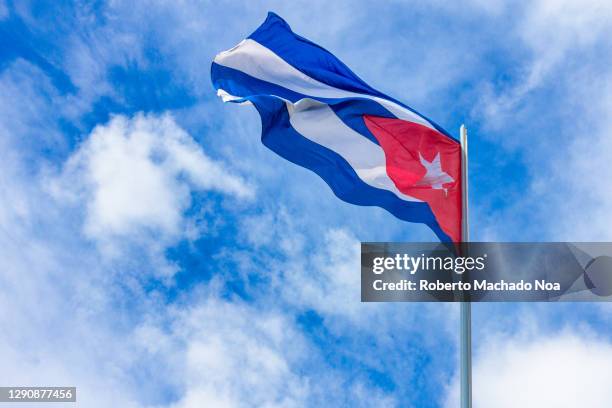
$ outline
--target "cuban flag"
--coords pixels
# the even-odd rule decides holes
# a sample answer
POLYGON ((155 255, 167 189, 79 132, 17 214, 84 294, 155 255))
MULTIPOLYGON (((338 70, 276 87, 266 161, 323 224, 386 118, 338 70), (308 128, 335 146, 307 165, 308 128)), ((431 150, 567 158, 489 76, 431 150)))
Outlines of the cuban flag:
POLYGON ((336 57, 318 45, 292 32, 290 26, 276 14, 269 13, 266 20, 254 33, 234 47, 217 55, 211 67, 212 82, 223 101, 254 105, 262 118, 262 143, 287 160, 311 170, 320 176, 340 199, 356 205, 382 207, 401 220, 427 224, 443 242, 459 242, 461 238, 461 147, 458 141, 433 122, 400 102, 370 87, 336 57))

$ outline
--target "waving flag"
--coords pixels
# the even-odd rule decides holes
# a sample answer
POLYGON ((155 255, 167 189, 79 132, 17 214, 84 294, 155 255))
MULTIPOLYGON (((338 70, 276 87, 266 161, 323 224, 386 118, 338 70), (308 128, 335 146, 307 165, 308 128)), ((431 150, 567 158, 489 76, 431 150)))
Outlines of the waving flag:
POLYGON ((341 200, 358 205, 382 207, 402 220, 427 224, 443 242, 459 242, 461 237, 461 147, 457 140, 431 121, 400 102, 370 87, 330 52, 302 37, 295 34, 284 20, 274 13, 269 13, 267 19, 254 33, 234 47, 216 55, 211 70, 212 81, 220 97, 226 102, 254 104, 262 119, 262 143, 279 155, 318 174, 341 200))

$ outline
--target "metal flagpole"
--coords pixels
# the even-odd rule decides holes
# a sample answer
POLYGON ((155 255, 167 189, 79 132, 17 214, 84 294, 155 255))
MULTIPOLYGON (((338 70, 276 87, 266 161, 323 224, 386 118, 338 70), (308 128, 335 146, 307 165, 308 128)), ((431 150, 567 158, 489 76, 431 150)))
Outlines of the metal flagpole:
MULTIPOLYGON (((462 300, 460 312, 460 324, 461 328, 460 332, 460 368, 461 390, 461 408, 472 408, 472 378, 471 355, 471 302, 462 300)), ((460 132, 460 139, 462 154, 461 168, 462 180, 462 242, 469 242, 468 203, 468 154, 467 131, 465 125, 461 125, 460 132)))

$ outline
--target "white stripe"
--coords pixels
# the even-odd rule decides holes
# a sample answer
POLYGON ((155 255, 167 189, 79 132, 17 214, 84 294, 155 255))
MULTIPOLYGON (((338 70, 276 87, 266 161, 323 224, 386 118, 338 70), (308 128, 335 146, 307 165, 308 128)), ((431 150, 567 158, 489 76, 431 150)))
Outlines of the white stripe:
MULTIPOLYGON (((230 94, 224 90, 220 88, 217 91, 217 95, 221 98, 223 102, 229 102, 239 100, 244 98, 236 96, 230 94)), ((252 105, 252 103, 248 100, 246 100, 241 102, 237 102, 238 105, 252 105)))
POLYGON ((299 71, 269 49, 255 41, 247 38, 231 49, 220 53, 215 57, 214 63, 238 70, 255 78, 278 85, 298 93, 313 97, 326 98, 336 98, 359 97, 374 100, 382 105, 397 117, 401 119, 421 124, 435 130, 432 124, 422 117, 394 102, 379 97, 342 90, 320 82, 299 71))
POLYGON ((314 142, 335 152, 345 159, 353 168, 359 177, 366 183, 373 187, 390 191, 400 198, 407 201, 421 201, 399 191, 386 172, 386 161, 385 154, 381 147, 358 133, 343 123, 328 105, 311 99, 303 99, 295 104, 286 102, 290 117, 290 123, 297 132, 314 142))

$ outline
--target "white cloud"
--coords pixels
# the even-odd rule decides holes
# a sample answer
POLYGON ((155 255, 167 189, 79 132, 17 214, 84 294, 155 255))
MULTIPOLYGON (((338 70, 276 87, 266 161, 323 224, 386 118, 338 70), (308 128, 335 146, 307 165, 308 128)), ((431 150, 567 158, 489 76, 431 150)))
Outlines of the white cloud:
POLYGON ((213 285, 190 293, 191 303, 168 307, 163 314, 152 313, 148 315, 146 322, 136 328, 133 337, 140 350, 146 350, 142 357, 165 367, 172 375, 175 398, 162 406, 169 408, 192 408, 205 406, 224 407, 298 407, 320 405, 362 407, 392 407, 397 405, 392 396, 355 378, 346 378, 343 373, 325 362, 316 347, 308 341, 291 315, 277 308, 263 307, 238 301, 221 300, 212 290, 213 285))
POLYGON ((584 85, 584 90, 580 93, 588 106, 588 110, 582 118, 577 121, 572 138, 568 142, 566 150, 552 168, 553 178, 539 177, 536 181, 535 190, 541 194, 549 194, 550 202, 566 222, 553 224, 553 231, 562 239, 576 241, 609 241, 612 237, 612 189, 607 187, 607 180, 612 179, 612 168, 609 161, 612 156, 612 120, 609 114, 612 110, 612 68, 607 76, 595 78, 584 85), (559 186, 557 192, 550 193, 551 186, 559 186))
MULTIPOLYGON (((559 77, 558 70, 568 63, 568 54, 580 55, 580 51, 585 49, 610 36, 612 32, 612 2, 597 0, 581 1, 571 0, 540 0, 530 3, 524 8, 510 8, 511 12, 520 16, 513 31, 529 54, 518 68, 518 79, 512 85, 496 91, 490 84, 486 84, 482 89, 479 102, 474 109, 481 114, 490 128, 499 129, 516 119, 521 110, 526 109, 524 105, 530 93, 550 81, 562 81, 567 78, 559 77)), ((583 81, 578 80, 579 87, 583 81)))
MULTIPOLYGON (((307 244, 303 230, 306 220, 297 219, 290 214, 286 208, 282 207, 276 209, 268 209, 257 216, 245 217, 241 224, 241 230, 246 240, 257 250, 265 249, 273 251, 273 256, 264 260, 268 263, 268 274, 274 288, 280 292, 287 302, 300 307, 315 310, 322 315, 348 318, 356 322, 366 319, 366 310, 371 310, 364 307, 360 300, 360 242, 349 230, 341 228, 324 228, 317 240, 307 244)), ((245 266, 247 270, 254 267, 250 263, 245 266)))
MULTIPOLYGON (((485 346, 478 351, 474 364, 473 383, 474 407, 488 407, 511 408, 518 407, 531 408, 550 407, 569 408, 578 407, 603 408, 612 406, 612 389, 608 386, 612 372, 612 343, 586 334, 578 335, 579 329, 565 332, 534 337, 504 337, 488 339, 485 346)), ((457 383, 456 382, 445 405, 450 408, 457 405, 458 397, 457 383)))
POLYGON ((172 241, 182 234, 187 227, 184 212, 191 204, 193 191, 216 191, 241 199, 252 198, 254 190, 239 177, 231 173, 224 164, 210 159, 196 142, 167 115, 157 116, 139 114, 134 117, 116 116, 108 124, 96 127, 91 134, 67 162, 59 180, 54 186, 55 195, 86 203, 85 233, 90 237, 104 243, 114 237, 135 236, 149 232, 154 234, 157 241, 172 241))
MULTIPOLYGON (((609 240, 612 223, 612 197, 602 181, 611 178, 609 159, 612 149, 608 136, 612 130, 609 115, 612 104, 609 97, 612 81, 610 42, 612 35, 612 3, 605 1, 540 0, 521 6, 506 9, 518 17, 511 22, 507 30, 508 41, 514 44, 502 66, 505 70, 485 79, 477 95, 477 102, 473 111, 475 119, 484 124, 479 137, 495 144, 498 161, 521 170, 502 193, 485 195, 473 206, 480 222, 477 229, 481 238, 491 240, 609 240), (512 189, 515 179, 518 185, 525 183, 527 188, 512 189)), ((482 180, 491 179, 480 175, 482 180)))
POLYGON ((8 17, 10 12, 7 5, 6 0, 0 0, 0 21, 8 17))
POLYGON ((170 406, 178 408, 186 408, 206 406, 225 407, 295 407, 304 406, 309 392, 309 382, 295 371, 294 364, 308 354, 307 343, 286 316, 273 311, 266 311, 238 302, 226 302, 207 295, 208 299, 200 302, 191 307, 176 310, 172 316, 171 331, 165 334, 172 340, 167 343, 179 347, 172 349, 163 346, 164 336, 155 326, 143 326, 136 332, 151 331, 155 334, 147 339, 148 347, 163 355, 182 355, 178 362, 180 398, 170 406))
POLYGON ((53 384, 74 385, 78 386, 80 403, 89 407, 134 406, 134 395, 124 380, 128 377, 122 368, 113 367, 110 357, 124 359, 126 351, 122 329, 108 317, 117 315, 111 305, 117 289, 108 270, 101 270, 97 257, 80 240, 72 227, 71 216, 64 208, 58 207, 42 189, 38 178, 28 169, 22 151, 16 151, 9 138, 0 138, 1 155, 0 190, 9 199, 0 201, 0 326, 8 328, 0 337, 0 378, 10 379, 11 384, 29 384, 43 386, 53 384), (96 387, 109 387, 116 391, 95 397, 96 387))
MULTIPOLYGON (((311 220, 295 217, 282 206, 276 210, 268 209, 256 216, 242 218, 241 232, 253 248, 252 252, 227 254, 235 259, 240 266, 231 272, 232 278, 239 276, 248 285, 249 275, 257 274, 257 278, 269 280, 260 296, 274 298, 273 304, 287 304, 301 311, 314 311, 322 318, 326 327, 332 332, 340 334, 350 330, 371 341, 380 342, 377 347, 394 347, 386 342, 393 331, 397 334, 399 325, 404 335, 412 337, 421 336, 425 338, 435 331, 437 341, 444 341, 455 336, 456 322, 456 304, 421 304, 399 309, 396 303, 361 303, 360 258, 360 241, 350 229, 323 225, 308 233, 305 228, 311 220), (423 330, 421 318, 428 315, 428 327, 423 330)), ((359 356, 366 365, 378 366, 382 363, 369 355, 359 356)), ((412 364, 412 359, 408 357, 403 361, 408 365, 412 364)))
POLYGON ((333 229, 326 232, 317 246, 317 252, 309 254, 304 253, 297 255, 298 259, 310 259, 311 262, 303 263, 289 260, 285 274, 284 291, 288 301, 316 310, 322 315, 347 317, 357 322, 362 319, 367 319, 367 311, 372 310, 362 305, 360 299, 360 243, 350 232, 340 229, 333 229))
POLYGON ((58 114, 65 102, 53 85, 51 80, 40 68, 25 60, 18 58, 7 65, 0 73, 0 111, 4 114, 0 115, 0 134, 5 141, 13 144, 19 148, 19 154, 34 156, 42 150, 62 151, 65 144, 65 136, 55 126, 58 114))

